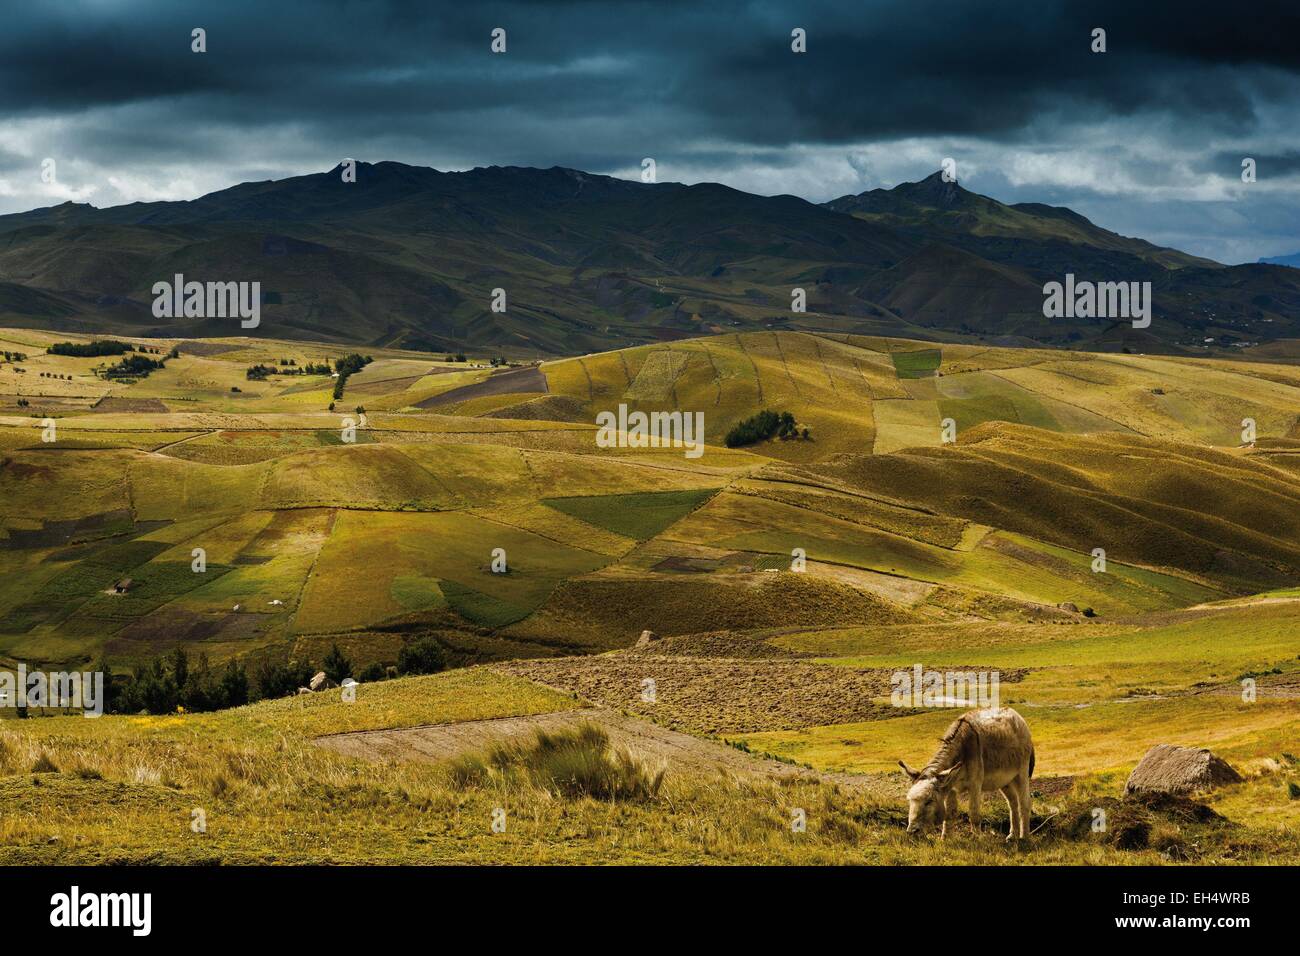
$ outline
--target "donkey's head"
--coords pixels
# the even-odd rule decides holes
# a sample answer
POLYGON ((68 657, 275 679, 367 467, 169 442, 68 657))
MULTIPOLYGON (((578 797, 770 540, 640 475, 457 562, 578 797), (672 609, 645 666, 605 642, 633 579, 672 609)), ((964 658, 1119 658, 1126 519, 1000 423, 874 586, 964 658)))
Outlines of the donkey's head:
POLYGON ((899 764, 913 783, 907 794, 908 808, 908 819, 907 832, 913 834, 923 833, 932 828, 941 828, 946 818, 947 798, 952 785, 956 782, 955 772, 962 766, 960 762, 943 771, 927 770, 917 772, 900 760, 899 764))

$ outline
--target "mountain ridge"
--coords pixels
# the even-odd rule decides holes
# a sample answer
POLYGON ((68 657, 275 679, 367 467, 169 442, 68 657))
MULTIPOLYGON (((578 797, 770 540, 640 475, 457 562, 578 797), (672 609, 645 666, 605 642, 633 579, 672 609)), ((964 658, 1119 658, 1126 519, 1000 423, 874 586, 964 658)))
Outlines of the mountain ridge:
POLYGON ((235 185, 191 200, 135 203, 103 208, 71 202, 0 217, 0 283, 31 290, 32 295, 0 294, 0 321, 43 328, 156 335, 222 335, 221 319, 156 321, 150 310, 153 283, 180 273, 197 280, 261 282, 267 334, 440 351, 474 349, 559 356, 744 329, 781 328, 964 341, 1003 335, 1020 342, 1101 350, 1177 351, 1300 336, 1300 282, 1283 269, 1226 266, 1102 229, 1072 210, 1035 203, 1007 205, 933 176, 817 205, 792 195, 758 196, 720 184, 643 183, 562 167, 487 166, 457 173, 384 161, 356 163, 356 182, 344 182, 342 164, 329 171, 235 185), (1041 286, 1070 272, 1099 280, 1152 281, 1158 322, 1140 336, 1119 322, 1044 320, 1041 311, 1041 286), (791 303, 794 289, 804 288, 808 310, 794 313, 791 303), (498 288, 506 292, 505 312, 492 309, 498 288))

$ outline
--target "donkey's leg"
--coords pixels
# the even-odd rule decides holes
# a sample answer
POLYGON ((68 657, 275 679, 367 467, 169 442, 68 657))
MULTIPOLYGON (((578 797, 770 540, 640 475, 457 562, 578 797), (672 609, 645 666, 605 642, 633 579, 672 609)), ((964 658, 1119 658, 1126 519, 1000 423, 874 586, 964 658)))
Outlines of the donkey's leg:
POLYGON ((981 819, 982 775, 971 775, 968 779, 969 813, 970 826, 973 834, 978 832, 981 819))
POLYGON ((958 808, 958 799, 955 789, 949 789, 947 793, 944 797, 945 805, 945 818, 940 831, 940 836, 941 840, 945 835, 950 821, 955 825, 958 808))
POLYGON ((1030 834, 1030 824, 1032 817, 1032 794, 1030 781, 1027 770, 1017 778, 1020 801, 1020 838, 1027 838, 1030 834))
POLYGON ((1016 837, 1020 829, 1020 810, 1021 802, 1016 782, 1014 779, 1000 790, 1007 804, 1009 815, 1009 828, 1006 839, 1011 840, 1016 837))

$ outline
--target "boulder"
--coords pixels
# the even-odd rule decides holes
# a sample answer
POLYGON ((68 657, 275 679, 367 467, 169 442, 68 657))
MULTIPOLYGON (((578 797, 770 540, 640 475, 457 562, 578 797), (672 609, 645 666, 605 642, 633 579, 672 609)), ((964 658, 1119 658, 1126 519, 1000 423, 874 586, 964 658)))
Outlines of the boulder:
POLYGON ((323 671, 315 674, 311 679, 309 683, 309 689, 314 692, 331 687, 332 683, 323 671))
POLYGON ((1227 784, 1241 782, 1242 776, 1227 763, 1207 749, 1189 748, 1157 743, 1146 753, 1129 777, 1125 789, 1125 793, 1167 793, 1184 795, 1211 790, 1227 784))
POLYGON ((639 638, 636 643, 635 647, 643 647, 647 646, 651 643, 659 640, 659 637, 652 630, 643 630, 639 638))
POLYGON ((1072 602, 1062 602, 1057 605, 1058 609, 1073 613, 1080 613, 1078 606, 1072 602))
POLYGON ((313 691, 308 687, 299 687, 296 692, 296 695, 310 695, 313 691))

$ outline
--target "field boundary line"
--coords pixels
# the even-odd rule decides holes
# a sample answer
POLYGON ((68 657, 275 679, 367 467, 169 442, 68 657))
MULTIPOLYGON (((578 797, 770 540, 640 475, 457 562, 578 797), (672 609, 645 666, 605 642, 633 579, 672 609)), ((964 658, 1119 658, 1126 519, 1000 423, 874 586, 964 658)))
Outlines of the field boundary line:
POLYGON ((814 342, 816 352, 824 373, 830 383, 833 393, 838 394, 838 388, 827 364, 823 353, 820 347, 819 336, 812 335, 814 342))
POLYGON ((722 385, 720 373, 709 349, 702 341, 701 348, 706 355, 713 373, 713 377, 717 392, 715 399, 715 407, 719 406, 722 393, 722 385))
POLYGON ((796 397, 802 397, 802 392, 797 382, 790 371, 781 343, 779 334, 775 331, 770 332, 774 339, 779 357, 788 379, 794 389, 796 397))
POLYGON ((757 403, 762 404, 764 400, 760 373, 756 363, 744 344, 743 338, 740 333, 735 333, 736 341, 742 352, 750 362, 754 373, 754 379, 757 392, 757 403))

